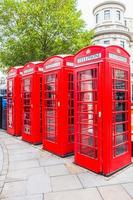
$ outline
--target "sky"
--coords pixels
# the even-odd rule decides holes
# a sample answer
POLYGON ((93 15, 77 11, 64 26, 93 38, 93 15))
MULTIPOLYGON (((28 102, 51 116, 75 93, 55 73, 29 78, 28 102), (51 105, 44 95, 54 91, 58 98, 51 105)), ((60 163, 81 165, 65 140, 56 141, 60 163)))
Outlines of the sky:
MULTIPOLYGON (((93 9, 97 4, 102 3, 107 0, 78 0, 78 10, 79 8, 82 12, 82 17, 85 21, 87 25, 87 28, 91 29, 92 28, 93 28, 95 24, 94 17, 92 13, 93 9)), ((116 1, 124 3, 126 7, 125 17, 129 17, 133 18, 133 0, 116 0, 116 1)))

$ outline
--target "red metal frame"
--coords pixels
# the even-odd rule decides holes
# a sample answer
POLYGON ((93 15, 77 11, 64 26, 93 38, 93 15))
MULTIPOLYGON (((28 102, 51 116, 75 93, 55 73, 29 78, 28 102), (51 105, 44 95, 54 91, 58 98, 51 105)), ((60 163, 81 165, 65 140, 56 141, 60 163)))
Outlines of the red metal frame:
POLYGON ((123 48, 116 46, 105 47, 97 46, 93 46, 89 47, 82 48, 76 55, 74 60, 75 64, 75 108, 75 162, 80 165, 97 173, 101 173, 105 175, 109 175, 131 163, 131 145, 130 108, 130 74, 129 55, 123 48))
POLYGON ((119 47, 115 46, 111 46, 106 48, 106 55, 110 59, 106 60, 105 69, 105 74, 109 73, 109 77, 105 76, 105 80, 106 86, 104 85, 103 103, 105 106, 103 107, 104 119, 104 124, 106 124, 103 129, 105 137, 103 139, 103 144, 110 138, 108 143, 111 148, 108 156, 106 152, 109 147, 104 148, 103 153, 103 158, 105 161, 103 168, 103 173, 106 175, 116 171, 131 163, 131 113, 130 80, 130 62, 129 58, 130 58, 129 54, 123 49, 119 47), (108 134, 109 135, 105 134, 107 129, 109 129, 108 134), (110 89, 108 91, 108 85, 110 89), (107 124, 109 125, 107 128, 107 124), (107 122, 112 121, 109 123, 107 122), (123 131, 120 130, 123 129, 123 131))
POLYGON ((56 154, 63 157, 69 154, 73 153, 74 128, 74 99, 73 92, 74 94, 73 87, 73 56, 54 56, 47 59, 44 64, 44 70, 43 79, 45 87, 44 90, 44 107, 43 109, 44 115, 43 142, 43 149, 47 150, 56 154))
POLYGON ((21 96, 21 75, 23 67, 24 66, 19 66, 21 67, 13 67, 8 71, 7 82, 7 132, 12 135, 19 136, 21 135, 21 111, 22 107, 21 96))
POLYGON ((22 139, 30 143, 37 144, 42 143, 42 93, 43 87, 42 83, 43 61, 40 61, 36 62, 31 62, 26 64, 23 69, 22 78, 22 124, 22 139))

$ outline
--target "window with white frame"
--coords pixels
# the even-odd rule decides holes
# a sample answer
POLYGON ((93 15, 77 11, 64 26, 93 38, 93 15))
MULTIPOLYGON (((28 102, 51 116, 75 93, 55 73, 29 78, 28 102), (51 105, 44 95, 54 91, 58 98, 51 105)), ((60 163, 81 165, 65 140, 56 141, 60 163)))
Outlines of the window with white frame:
POLYGON ((127 20, 124 20, 124 25, 127 26, 127 20))
POLYGON ((105 10, 104 13, 104 20, 110 20, 110 10, 105 10))
POLYGON ((96 14, 96 23, 100 22, 99 21, 99 14, 96 14))
POLYGON ((120 46, 124 48, 125 48, 125 42, 124 41, 120 41, 120 46))
POLYGON ((110 40, 104 40, 104 44, 107 45, 111 44, 110 43, 110 40))
POLYGON ((121 13, 118 9, 116 12, 116 18, 119 22, 121 19, 121 13))
POLYGON ((93 43, 95 45, 97 45, 99 42, 99 40, 95 40, 93 43))

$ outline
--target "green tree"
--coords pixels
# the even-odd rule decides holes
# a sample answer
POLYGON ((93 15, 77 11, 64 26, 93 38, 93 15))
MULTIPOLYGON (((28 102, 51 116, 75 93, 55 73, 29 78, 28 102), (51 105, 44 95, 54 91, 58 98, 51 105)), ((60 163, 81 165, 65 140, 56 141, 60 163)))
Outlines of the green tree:
POLYGON ((50 56, 57 54, 74 53, 84 46, 88 45, 90 44, 93 33, 92 31, 87 31, 85 28, 85 24, 81 17, 81 12, 77 10, 77 0, 14 0, 1 0, 0 5, 0 62, 7 66, 16 65, 22 65, 32 60, 41 60, 45 59, 50 56))

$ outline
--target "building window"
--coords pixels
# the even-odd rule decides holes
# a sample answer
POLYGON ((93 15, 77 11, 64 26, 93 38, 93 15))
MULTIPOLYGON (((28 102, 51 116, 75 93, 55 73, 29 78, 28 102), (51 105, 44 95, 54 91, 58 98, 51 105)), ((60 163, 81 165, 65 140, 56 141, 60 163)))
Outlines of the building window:
POLYGON ((110 10, 105 10, 104 13, 104 20, 110 20, 110 10))
POLYGON ((99 14, 97 14, 96 17, 96 23, 100 22, 99 21, 99 14))
POLYGON ((95 40, 93 44, 95 45, 99 44, 99 40, 95 40))
POLYGON ((125 19, 124 22, 125 26, 127 26, 127 21, 125 19))
POLYGON ((104 44, 107 45, 111 44, 110 43, 110 40, 104 40, 104 44))
POLYGON ((121 14, 119 10, 117 10, 116 13, 116 18, 119 22, 121 19, 121 14))
POLYGON ((6 82, 5 78, 3 77, 1 77, 0 82, 0 84, 5 84, 6 82))
POLYGON ((124 41, 120 41, 120 46, 124 48, 125 48, 125 42, 124 41))

